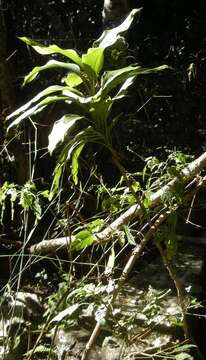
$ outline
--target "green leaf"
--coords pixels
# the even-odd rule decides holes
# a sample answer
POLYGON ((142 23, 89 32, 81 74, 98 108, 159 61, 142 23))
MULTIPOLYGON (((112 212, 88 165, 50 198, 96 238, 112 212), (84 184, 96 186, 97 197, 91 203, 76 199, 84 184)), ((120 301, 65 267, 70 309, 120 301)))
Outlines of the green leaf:
POLYGON ((128 87, 132 85, 133 84, 136 77, 137 76, 132 76, 125 80, 125 81, 116 95, 116 96, 113 97, 113 100, 118 100, 126 96, 127 95, 127 91, 128 87))
POLYGON ((103 225, 105 224, 103 223, 105 223, 103 219, 97 218, 99 219, 96 219, 88 223, 87 226, 88 229, 94 232, 94 231, 97 232, 101 230, 103 225))
POLYGON ((57 166, 55 168, 54 172, 54 176, 50 192, 49 197, 49 201, 51 201, 56 193, 57 193, 59 189, 59 185, 61 177, 63 170, 63 164, 57 162, 57 166))
POLYGON ((100 94, 101 98, 105 97, 110 91, 118 85, 132 76, 136 76, 137 72, 140 68, 139 66, 137 67, 129 66, 123 68, 111 71, 106 71, 103 75, 101 79, 101 92, 100 94))
POLYGON ((131 233, 130 228, 126 225, 124 225, 123 228, 124 231, 128 242, 130 245, 136 246, 136 243, 134 238, 132 234, 131 233))
POLYGON ((72 169, 72 174, 75 186, 76 185, 78 184, 78 171, 79 165, 78 160, 81 153, 85 145, 84 143, 76 147, 77 148, 73 151, 72 156, 72 163, 71 167, 72 169))
POLYGON ((83 143, 85 144, 88 143, 95 143, 103 145, 105 144, 103 135, 102 134, 95 130, 92 126, 89 126, 84 129, 78 132, 71 142, 68 145, 63 152, 66 153, 67 151, 67 160, 69 160, 71 158, 72 154, 76 147, 83 143))
POLYGON ((67 77, 62 80, 67 84, 67 85, 71 87, 75 87, 81 84, 83 81, 81 77, 75 73, 69 73, 67 77))
POLYGON ((62 62, 54 60, 49 60, 45 65, 41 66, 34 67, 30 73, 26 76, 25 75, 23 86, 27 83, 28 83, 34 80, 40 72, 51 69, 56 68, 62 68, 74 73, 80 74, 80 69, 78 65, 69 63, 62 62))
POLYGON ((80 95, 75 93, 75 90, 70 88, 70 89, 66 90, 68 89, 63 90, 63 95, 65 95, 69 98, 67 99, 75 102, 80 105, 85 107, 85 109, 87 109, 89 108, 88 104, 92 101, 93 97, 87 96, 89 97, 84 97, 80 95))
POLYGON ((62 311, 51 320, 50 323, 56 322, 58 323, 62 321, 65 317, 68 317, 74 314, 79 307, 80 305, 81 304, 78 303, 74 304, 70 306, 69 307, 62 311))
POLYGON ((95 73, 97 77, 100 72, 103 66, 104 58, 104 49, 102 48, 89 48, 87 54, 82 54, 82 63, 89 65, 95 73))
MULTIPOLYGON (((98 95, 100 95, 102 99, 103 98, 114 88, 121 83, 126 80, 130 77, 133 77, 132 81, 133 81, 135 76, 140 75, 146 75, 156 73, 170 68, 166 65, 163 65, 158 67, 152 68, 143 68, 139 66, 130 66, 119 69, 118 70, 110 71, 105 72, 102 78, 101 84, 101 88, 98 95)), ((128 85, 130 85, 130 82, 128 82, 128 85)))
POLYGON ((150 205, 151 207, 152 202, 151 198, 152 192, 150 191, 146 191, 144 194, 145 197, 144 198, 143 203, 144 207, 146 210, 149 209, 150 205))
POLYGON ((85 229, 85 230, 80 231, 75 237, 75 240, 71 243, 72 250, 76 250, 78 251, 83 249, 91 245, 95 240, 95 238, 91 231, 85 229))
POLYGON ((69 100, 68 99, 66 96, 52 96, 44 99, 36 105, 29 109, 18 117, 8 126, 7 131, 9 131, 11 127, 19 125, 23 120, 42 111, 46 107, 50 104, 54 102, 69 100))
POLYGON ((68 132, 75 123, 79 120, 83 118, 84 117, 74 114, 67 114, 57 121, 55 123, 51 132, 49 136, 49 140, 48 149, 50 153, 52 153, 56 147, 58 143, 63 141, 68 132))
POLYGON ((105 48, 106 48, 115 44, 121 37, 121 35, 127 31, 131 25, 133 21, 135 16, 140 13, 141 9, 142 8, 138 9, 133 9, 121 25, 110 30, 105 30, 99 39, 96 40, 93 44, 94 47, 105 48))
MULTIPOLYGON (((77 177, 76 179, 78 168, 76 155, 81 155, 77 153, 89 142, 93 143, 104 144, 104 140, 100 133, 96 131, 90 126, 89 126, 83 130, 78 132, 64 147, 60 156, 58 160, 59 163, 64 164, 71 159, 73 160, 72 166, 72 170, 75 181, 77 181, 77 177), (78 147, 80 147, 73 159, 73 155, 78 147)), ((55 187, 55 192, 57 189, 57 187, 55 187)))
POLYGON ((26 354, 28 357, 31 353, 31 352, 34 354, 40 354, 42 355, 43 353, 47 354, 51 352, 51 351, 50 347, 47 347, 43 345, 40 345, 36 347, 34 351, 34 352, 31 351, 33 350, 28 351, 26 354))
POLYGON ((81 67, 81 76, 83 80, 83 84, 84 82, 86 86, 87 84, 87 89, 89 93, 89 94, 93 95, 95 91, 95 88, 94 88, 96 81, 96 76, 95 72, 89 64, 83 63, 81 67))
POLYGON ((90 102, 90 112, 91 116, 95 123, 95 128, 101 128, 101 126, 105 126, 105 122, 110 114, 113 102, 113 101, 109 96, 105 101, 101 101, 101 99, 94 100, 90 102))
POLYGON ((52 85, 40 92, 33 98, 28 102, 19 108, 9 115, 6 119, 9 120, 9 119, 18 115, 21 113, 26 111, 32 104, 38 101, 43 97, 51 94, 52 93, 65 90, 70 88, 64 86, 52 85))
POLYGON ((57 54, 57 53, 65 56, 73 61, 77 64, 80 65, 81 63, 81 59, 80 57, 75 50, 71 49, 63 49, 54 44, 53 45, 45 46, 38 42, 27 37, 19 37, 20 40, 24 42, 28 45, 32 46, 36 52, 42 55, 57 54))
MULTIPOLYGON (((183 352, 191 350, 193 347, 193 349, 197 348, 197 346, 193 344, 187 344, 185 345, 178 345, 180 346, 173 348, 175 349, 170 352, 172 354, 183 352)), ((192 357, 191 359, 193 359, 192 357)))
POLYGON ((177 354, 175 357, 175 360, 193 360, 194 358, 190 355, 187 353, 179 353, 181 354, 177 354))

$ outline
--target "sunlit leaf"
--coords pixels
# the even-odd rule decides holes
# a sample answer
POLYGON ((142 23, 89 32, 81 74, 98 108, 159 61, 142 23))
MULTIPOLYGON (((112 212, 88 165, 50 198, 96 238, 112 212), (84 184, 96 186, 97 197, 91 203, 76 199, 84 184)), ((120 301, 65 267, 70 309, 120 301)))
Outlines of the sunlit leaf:
POLYGON ((72 249, 78 251, 83 249, 91 245, 95 240, 95 238, 91 231, 90 231, 86 229, 81 231, 75 236, 75 239, 71 244, 72 249))
POLYGON ((152 202, 151 198, 152 192, 150 191, 146 191, 144 195, 145 195, 143 202, 143 204, 146 210, 150 208, 148 207, 150 207, 152 202))
POLYGON ((117 100, 123 98, 127 93, 127 91, 128 87, 132 85, 133 84, 136 77, 137 76, 132 76, 128 78, 127 78, 116 95, 113 98, 113 100, 117 100))
POLYGON ((109 97, 103 101, 99 100, 101 99, 91 101, 90 104, 90 114, 93 119, 95 122, 95 127, 101 130, 101 127, 105 128, 105 122, 109 116, 110 114, 113 102, 113 100, 109 97))
POLYGON ((68 71, 75 73, 80 74, 80 69, 78 65, 54 60, 49 60, 45 65, 41 66, 34 67, 32 70, 29 74, 25 76, 23 85, 32 81, 36 78, 39 73, 45 70, 49 70, 55 68, 62 68, 68 71))
POLYGON ((91 126, 87 126, 86 128, 78 132, 71 141, 68 147, 68 148, 65 149, 65 152, 67 152, 67 160, 71 160, 70 159, 72 156, 73 151, 81 144, 94 143, 100 144, 104 144, 104 138, 101 133, 100 133, 97 131, 91 126))
POLYGON ((194 359, 190 354, 186 353, 181 353, 175 356, 175 360, 194 360, 194 359))
POLYGON ((131 25, 133 21, 135 16, 141 11, 141 7, 140 9, 133 9, 121 25, 110 30, 105 30, 99 39, 96 40, 93 44, 94 47, 106 48, 116 43, 123 33, 124 33, 128 30, 131 25))
POLYGON ((71 166, 72 170, 72 174, 75 186, 76 184, 77 186, 78 180, 78 172, 79 164, 78 160, 81 153, 85 145, 84 143, 82 144, 81 144, 77 147, 76 148, 73 152, 72 155, 72 164, 71 166))
POLYGON ((104 60, 104 49, 102 48, 90 48, 87 53, 82 55, 82 63, 89 65, 94 71, 96 74, 97 75, 99 74, 102 68, 104 60))
POLYGON ((131 232, 129 227, 126 225, 124 225, 123 227, 124 233, 125 231, 126 238, 129 244, 133 245, 134 247, 136 244, 134 237, 131 232))
POLYGON ((92 231, 95 232, 93 231, 97 232, 101 230, 103 225, 104 225, 104 220, 99 218, 97 219, 96 219, 87 224, 87 228, 92 231))
POLYGON ((81 75, 83 79, 84 84, 87 86, 87 90, 90 95, 94 95, 95 89, 94 84, 95 86, 96 80, 96 74, 94 70, 93 70, 91 66, 85 63, 82 63, 81 70, 82 70, 81 75))
POLYGON ((65 79, 64 77, 64 81, 68 86, 72 87, 75 87, 81 84, 83 81, 81 77, 75 73, 70 73, 70 75, 69 73, 65 79))
POLYGON ((24 42, 28 45, 32 46, 36 52, 42 55, 45 55, 54 54, 54 53, 63 55, 75 62, 76 64, 80 65, 81 63, 81 59, 80 57, 75 50, 71 49, 63 49, 54 44, 52 45, 46 46, 38 42, 27 37, 19 37, 20 40, 24 42))
POLYGON ((51 201, 56 193, 58 192, 59 188, 60 181, 63 170, 63 165, 61 163, 57 163, 56 167, 55 167, 53 180, 51 188, 49 195, 49 201, 51 201))
POLYGON ((77 303, 75 304, 74 304, 70 306, 64 310, 62 311, 51 320, 50 323, 57 322, 59 323, 60 322, 66 317, 73 315, 79 307, 81 305, 77 303))
POLYGON ((49 140, 48 149, 50 153, 52 153, 56 147, 58 143, 63 141, 65 137, 68 133, 69 129, 79 120, 83 118, 84 117, 74 114, 67 114, 57 121, 55 123, 51 132, 49 136, 49 140))
MULTIPOLYGON (((86 97, 80 96, 73 91, 73 89, 71 92, 71 89, 69 90, 66 89, 62 91, 63 95, 66 95, 68 97, 68 101, 69 99, 73 101, 74 101, 79 104, 83 105, 85 104, 89 104, 93 98, 94 97, 87 96, 89 97, 86 97)), ((87 107, 88 109, 88 106, 87 107)))
POLYGON ((63 101, 67 100, 68 98, 65 96, 51 96, 44 99, 36 105, 29 109, 14 120, 8 127, 8 132, 11 127, 19 125, 23 120, 42 111, 45 107, 54 102, 63 101))
POLYGON ((16 110, 7 117, 7 120, 18 115, 23 112, 24 112, 34 103, 38 101, 43 97, 51 94, 52 93, 65 90, 66 89, 68 89, 68 87, 55 85, 52 85, 40 92, 33 98, 28 102, 16 110))
POLYGON ((109 71, 105 72, 102 78, 101 87, 101 92, 99 91, 100 94, 102 98, 106 96, 111 90, 121 83, 126 80, 130 77, 134 77, 138 75, 144 75, 151 74, 163 71, 170 68, 166 65, 163 65, 158 67, 152 68, 143 68, 139 66, 130 66, 119 69, 113 71, 109 71))

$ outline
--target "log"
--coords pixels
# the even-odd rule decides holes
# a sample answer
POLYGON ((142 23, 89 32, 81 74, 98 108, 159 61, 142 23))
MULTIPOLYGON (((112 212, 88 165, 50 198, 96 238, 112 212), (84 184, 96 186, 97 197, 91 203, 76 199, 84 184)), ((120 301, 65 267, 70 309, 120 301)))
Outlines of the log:
MULTIPOLYGON (((162 203, 162 199, 167 192, 174 190, 179 181, 180 176, 185 185, 190 181, 202 170, 206 167, 206 152, 193 161, 186 166, 180 173, 179 177, 175 177, 164 186, 156 192, 149 197, 151 202, 150 207, 151 209, 162 203)), ((134 204, 126 211, 122 214, 108 226, 100 232, 94 234, 94 244, 102 244, 111 240, 114 233, 118 230, 124 225, 130 223, 134 219, 141 215, 142 207, 138 204, 134 204)), ((31 254, 39 254, 41 255, 54 253, 60 249, 66 248, 75 240, 75 236, 73 235, 69 237, 64 237, 53 239, 48 240, 44 240, 35 245, 31 246, 29 250, 31 254)))

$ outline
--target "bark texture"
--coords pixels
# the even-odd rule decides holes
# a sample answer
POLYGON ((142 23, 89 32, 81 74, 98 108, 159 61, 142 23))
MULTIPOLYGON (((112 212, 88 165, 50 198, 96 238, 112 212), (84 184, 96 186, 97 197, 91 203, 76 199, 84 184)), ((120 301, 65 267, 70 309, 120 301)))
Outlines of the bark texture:
MULTIPOLYGON (((121 215, 113 222, 103 230, 98 233, 94 234, 95 244, 101 244, 110 241, 115 231, 119 230, 123 225, 127 224, 137 217, 141 215, 142 209, 139 204, 135 204, 126 211, 121 215)), ((45 240, 35 245, 31 246, 30 251, 31 254, 43 254, 54 253, 61 248, 65 248, 71 244, 75 239, 75 235, 70 237, 64 237, 56 239, 50 240, 45 240)), ((203 169, 206 168, 206 151, 201 156, 196 159, 184 168, 181 173, 182 181, 186 184, 203 169)), ((153 208, 161 203, 164 196, 168 191, 172 191, 180 180, 176 177, 169 182, 169 183, 150 196, 151 203, 150 207, 153 208)))

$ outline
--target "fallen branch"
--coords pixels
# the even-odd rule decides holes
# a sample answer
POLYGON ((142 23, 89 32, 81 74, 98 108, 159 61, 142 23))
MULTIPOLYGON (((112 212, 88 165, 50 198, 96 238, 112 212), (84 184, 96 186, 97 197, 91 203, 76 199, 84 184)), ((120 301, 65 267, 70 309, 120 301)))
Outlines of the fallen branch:
MULTIPOLYGON (((99 334, 101 330, 101 326, 106 320, 113 307, 116 298, 120 290, 126 281, 128 276, 132 270, 134 265, 143 253, 145 247, 151 238, 153 237, 160 226, 166 219, 169 215, 177 210, 178 206, 174 204, 170 210, 162 210, 163 212, 157 217, 158 213, 139 232, 142 236, 141 242, 137 244, 133 250, 131 255, 124 268, 122 274, 119 279, 112 293, 112 298, 106 307, 105 311, 104 318, 97 322, 95 327, 89 339, 82 354, 81 360, 85 360, 88 358, 90 351, 94 345, 99 334), (143 235, 143 229, 149 225, 149 229, 145 235, 143 235)), ((165 251, 160 243, 155 243, 158 249, 162 258, 164 264, 176 288, 178 301, 180 306, 183 318, 183 326, 185 339, 189 342, 191 339, 190 332, 186 317, 187 306, 185 302, 187 300, 181 283, 177 275, 175 270, 167 256, 165 251)), ((188 193, 190 194, 185 197, 190 197, 195 194, 197 194, 198 190, 205 184, 206 180, 206 176, 197 179, 199 180, 196 184, 195 188, 192 193, 188 193)))
MULTIPOLYGON (((195 176, 202 170, 206 167, 206 151, 201 156, 196 159, 189 164, 180 172, 179 177, 176 177, 169 182, 159 190, 150 196, 150 201, 151 203, 150 208, 153 208, 162 202, 162 199, 167 192, 174 190, 179 181, 180 177, 185 185, 189 181, 195 176)), ((109 241, 112 237, 115 232, 120 229, 123 225, 127 224, 135 218, 141 215, 142 209, 139 204, 135 204, 126 211, 121 215, 113 222, 103 230, 95 234, 94 235, 94 243, 101 244, 109 241)), ((44 240, 35 245, 30 247, 30 254, 42 254, 55 253, 57 250, 68 247, 76 238, 74 235, 69 237, 63 237, 55 239, 48 240, 44 240)))
POLYGON ((114 302, 119 292, 119 291, 126 281, 127 278, 137 260, 139 259, 143 252, 148 242, 153 236, 159 227, 165 220, 169 215, 172 211, 166 211, 165 213, 160 215, 154 222, 146 234, 138 245, 136 245, 132 253, 123 270, 121 277, 120 277, 116 286, 112 294, 112 298, 110 302, 107 306, 104 316, 104 318, 97 322, 95 327, 86 346, 82 355, 81 360, 86 360, 92 347, 93 347, 96 340, 101 330, 102 323, 104 323, 113 307, 114 302))

